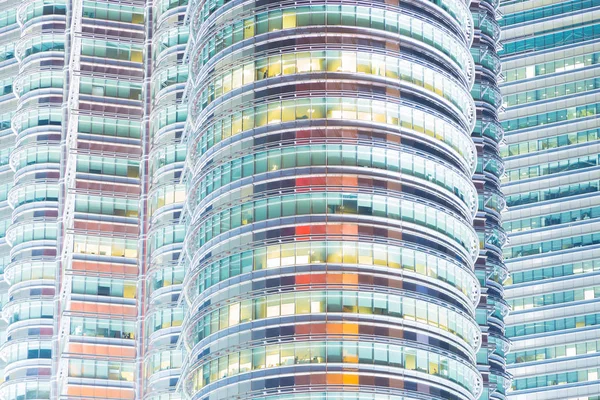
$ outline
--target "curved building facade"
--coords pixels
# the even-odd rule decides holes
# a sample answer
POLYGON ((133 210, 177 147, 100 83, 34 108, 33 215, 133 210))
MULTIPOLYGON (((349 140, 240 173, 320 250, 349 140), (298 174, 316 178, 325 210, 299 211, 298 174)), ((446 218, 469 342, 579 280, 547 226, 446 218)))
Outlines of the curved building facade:
POLYGON ((476 108, 470 93, 475 77, 475 66, 470 51, 474 30, 468 1, 372 1, 368 6, 352 1, 194 1, 188 10, 190 75, 186 95, 190 105, 186 132, 187 156, 184 178, 188 193, 183 214, 188 228, 183 248, 186 275, 182 287, 187 309, 181 334, 186 353, 181 372, 180 392, 187 399, 391 399, 478 399, 484 388, 476 357, 481 345, 481 333, 475 317, 481 289, 474 268, 480 245, 473 223, 478 206, 477 193, 471 179, 476 167, 476 148, 470 135, 476 123, 476 108))
POLYGON ((16 20, 20 28, 20 37, 15 40, 14 54, 18 64, 13 83, 13 92, 18 100, 11 124, 15 139, 9 162, 14 173, 13 184, 8 193, 8 202, 12 210, 11 224, 6 231, 6 240, 11 247, 10 262, 5 268, 5 279, 9 282, 8 301, 2 310, 8 322, 6 341, 3 346, 6 362, 2 394, 8 398, 18 398, 24 388, 29 396, 41 399, 50 398, 51 388, 53 336, 56 332, 54 321, 56 317, 55 303, 59 229, 59 183, 61 172, 61 144, 63 92, 63 73, 65 54, 66 5, 63 0, 46 2, 34 1, 22 1, 16 11, 16 20))
MULTIPOLYGON (((8 229, 12 222, 12 209, 8 201, 8 195, 13 185, 14 173, 10 161, 10 154, 14 151, 15 139, 11 126, 11 121, 17 106, 17 99, 13 93, 13 78, 19 71, 18 61, 14 56, 15 43, 20 37, 19 26, 16 19, 17 11, 9 1, 0 2, 0 163, 0 303, 3 308, 8 300, 8 276, 6 272, 11 262, 11 246, 6 235, 8 229)), ((8 340, 6 331, 10 314, 3 312, 2 319, 0 323, 0 396, 7 398, 16 398, 16 394, 21 387, 25 386, 29 390, 33 385, 23 385, 15 384, 9 380, 15 373, 14 363, 18 363, 18 350, 28 345, 21 340, 8 340), (5 369, 7 363, 13 363, 12 368, 5 369)))
POLYGON ((183 356, 181 349, 177 345, 185 312, 179 302, 185 271, 179 261, 186 228, 179 221, 185 199, 185 187, 179 182, 186 155, 185 145, 181 140, 187 114, 185 104, 182 100, 188 69, 182 58, 186 47, 188 27, 182 23, 187 7, 187 0, 173 1, 162 0, 154 2, 152 25, 152 78, 150 85, 149 102, 151 106, 147 143, 149 150, 149 168, 147 172, 148 200, 145 208, 148 227, 146 274, 146 290, 144 314, 144 380, 140 400, 177 400, 182 398, 176 391, 183 356))
POLYGON ((504 299, 504 282, 508 276, 508 270, 503 261, 502 248, 506 241, 506 235, 501 225, 501 214, 507 205, 500 189, 500 179, 504 172, 503 162, 499 152, 500 144, 503 139, 503 130, 497 117, 502 105, 502 98, 498 85, 501 68, 500 58, 497 53, 500 47, 500 29, 497 19, 501 16, 498 12, 499 0, 472 1, 471 6, 475 31, 471 52, 475 62, 475 81, 472 92, 477 111, 477 120, 472 135, 477 151, 478 162, 473 180, 478 192, 478 210, 474 224, 480 243, 480 255, 476 263, 476 274, 483 289, 476 317, 482 332, 482 344, 478 357, 478 365, 483 377, 484 389, 480 400, 494 399, 503 400, 510 385, 510 375, 506 371, 506 354, 510 347, 510 342, 505 336, 504 320, 510 308, 504 299))

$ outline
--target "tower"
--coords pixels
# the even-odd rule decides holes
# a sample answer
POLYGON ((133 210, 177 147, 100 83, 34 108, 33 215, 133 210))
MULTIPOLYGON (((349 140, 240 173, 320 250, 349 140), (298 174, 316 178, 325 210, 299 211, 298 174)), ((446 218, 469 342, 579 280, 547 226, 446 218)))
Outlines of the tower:
POLYGON ((472 225, 478 199, 471 178, 476 165, 475 147, 470 135, 477 119, 470 91, 475 75, 471 54, 472 22, 467 4, 460 2, 373 3, 368 7, 350 3, 313 2, 304 4, 275 1, 238 4, 237 2, 194 2, 189 5, 190 26, 188 100, 190 104, 186 134, 188 155, 184 177, 188 190, 184 216, 188 229, 183 251, 187 270, 182 292, 188 307, 181 334, 186 351, 179 388, 187 398, 285 398, 293 392, 294 398, 375 398, 380 390, 390 399, 405 395, 450 399, 477 399, 482 390, 481 376, 475 366, 481 335, 474 317, 480 291, 473 267, 480 248, 472 225))

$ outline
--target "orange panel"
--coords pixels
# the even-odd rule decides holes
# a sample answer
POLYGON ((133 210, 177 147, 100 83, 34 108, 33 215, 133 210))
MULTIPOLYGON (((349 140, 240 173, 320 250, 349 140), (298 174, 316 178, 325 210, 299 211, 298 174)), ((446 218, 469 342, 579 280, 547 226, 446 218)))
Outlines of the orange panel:
POLYGON ((349 138, 357 138, 359 137, 358 132, 357 130, 344 129, 343 131, 342 129, 342 137, 349 138))
POLYGON ((338 385, 343 384, 343 375, 338 373, 328 373, 326 376, 326 381, 328 385, 338 385))
POLYGON ((83 351, 83 345, 80 343, 70 343, 66 348, 66 352, 71 353, 82 353, 83 351))
POLYGON ((295 278, 295 283, 298 284, 309 284, 311 281, 311 274, 303 274, 299 275, 296 275, 295 278))
POLYGON ((358 186, 358 177, 356 176, 355 176, 346 175, 342 176, 342 182, 343 186, 356 187, 358 186))
POLYGON ((344 374, 343 377, 343 384, 348 385, 358 385, 359 383, 359 376, 356 374, 344 374))
POLYGON ((340 186, 342 185, 343 181, 341 176, 327 176, 327 186, 340 186))
POLYGON ((342 232, 342 225, 334 224, 336 225, 328 225, 326 226, 326 230, 327 234, 341 234, 342 232))
POLYGON ((310 177, 296 178, 296 183, 298 187, 309 187, 326 186, 327 182, 325 176, 316 176, 314 177, 310 177))
POLYGON ((354 224, 342 224, 341 234, 342 233, 345 235, 358 235, 358 225, 354 224))
POLYGON ((404 381, 403 381, 399 379, 390 379, 390 387, 392 387, 402 389, 404 388, 404 381))
POLYGON ((397 231, 390 229, 388 231, 388 237, 391 238, 399 240, 402 240, 402 233, 399 231, 397 231))
POLYGON ((297 225, 295 234, 298 235, 309 235, 310 233, 310 226, 298 226, 297 225))
POLYGON ((65 353, 90 355, 109 356, 123 358, 135 358, 136 353, 135 348, 126 346, 91 344, 72 343, 68 343, 65 350, 65 353))
POLYGON ((344 334, 357 334, 359 333, 359 329, 358 324, 352 323, 345 323, 343 324, 342 325, 342 329, 344 334))
POLYGON ((138 272, 138 269, 136 265, 132 265, 112 263, 108 263, 89 261, 73 260, 71 265, 73 270, 82 271, 88 271, 109 273, 120 274, 127 274, 137 276, 138 272))
POLYGON ((402 185, 401 183, 396 181, 391 181, 393 182, 388 182, 388 189, 396 191, 401 191, 402 189, 402 185))
POLYGON ((397 288, 401 289, 403 286, 403 282, 398 280, 393 279, 389 279, 388 282, 388 284, 390 287, 397 288))
POLYGON ((72 301, 70 304, 70 311, 78 311, 94 313, 98 314, 117 315, 122 315, 137 316, 137 310, 135 306, 130 306, 115 304, 89 303, 89 302, 72 301))
POLYGON ((389 335, 392 337, 399 338, 403 338, 404 336, 403 331, 399 329, 390 329, 389 331, 389 335))
POLYGON ((88 398, 111 399, 134 400, 134 392, 132 389, 120 388, 111 388, 91 386, 87 386, 69 385, 67 388, 67 396, 75 396, 88 398))
POLYGON ((341 283, 343 282, 343 278, 342 274, 338 274, 330 273, 328 274, 327 275, 327 283, 336 284, 341 283))
POLYGON ((358 275, 354 273, 343 273, 342 278, 343 276, 343 283, 346 284, 358 284, 358 275))

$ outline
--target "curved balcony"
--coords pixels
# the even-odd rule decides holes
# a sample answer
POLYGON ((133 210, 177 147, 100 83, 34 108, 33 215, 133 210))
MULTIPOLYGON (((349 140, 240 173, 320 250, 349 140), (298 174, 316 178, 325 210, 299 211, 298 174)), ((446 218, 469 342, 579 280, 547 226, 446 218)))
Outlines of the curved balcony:
POLYGON ((162 391, 173 388, 172 381, 177 379, 181 372, 181 365, 183 356, 182 351, 174 346, 169 346, 156 351, 149 351, 146 356, 144 363, 146 367, 145 371, 147 382, 147 392, 149 393, 162 391))
POLYGON ((5 342, 0 349, 0 357, 6 362, 6 366, 4 370, 4 375, 10 375, 16 371, 33 367, 44 367, 49 368, 51 365, 51 351, 52 341, 39 342, 20 339, 22 340, 13 340, 5 342))
POLYGON ((487 212, 494 214, 498 222, 500 222, 500 216, 502 212, 506 209, 506 202, 502 194, 497 188, 489 190, 484 194, 484 206, 487 212))
POLYGON ((29 58, 50 58, 55 57, 59 54, 64 54, 64 32, 61 36, 61 30, 59 29, 32 33, 26 36, 24 36, 15 44, 15 55, 21 64, 21 68, 25 68, 30 61, 29 58))
MULTIPOLYGON (((211 392, 219 393, 221 385, 230 386, 235 380, 244 379, 263 384, 281 375, 292 377, 285 382, 278 381, 278 390, 291 391, 293 386, 306 387, 313 376, 322 376, 325 372, 329 377, 338 375, 343 383, 346 371, 361 369, 361 374, 348 374, 364 381, 361 390, 372 391, 376 385, 368 385, 369 378, 384 372, 376 366, 379 359, 360 358, 352 345, 346 356, 337 356, 333 350, 342 343, 327 342, 327 352, 325 352, 325 342, 321 341, 308 342, 300 341, 287 344, 262 346, 254 344, 247 350, 239 352, 232 351, 228 357, 237 357, 242 366, 225 364, 223 369, 218 369, 218 363, 224 364, 224 359, 219 357, 205 359, 191 371, 184 370, 185 374, 193 375, 194 379, 185 383, 183 390, 188 393, 197 391, 201 395, 211 392), (255 354, 264 352, 273 355, 267 360, 253 359, 250 363, 246 362, 248 351, 251 357, 255 354), (212 369, 213 365, 217 366, 217 373, 212 375, 203 372, 212 369), (304 373, 297 371, 298 365, 303 366, 304 373), (301 348, 307 349, 310 345, 309 353, 302 353, 301 348)), ((442 368, 428 373, 425 367, 412 369, 412 355, 408 349, 392 344, 382 346, 382 357, 389 358, 394 352, 398 358, 389 360, 390 366, 385 368, 395 380, 394 385, 403 381, 418 382, 423 385, 442 386, 446 389, 440 391, 445 399, 454 400, 468 395, 470 390, 480 390, 482 382, 478 381, 478 372, 470 368, 458 361, 425 349, 416 350, 414 356, 433 363, 440 359, 445 364, 442 368), (471 380, 475 382, 473 388, 465 382, 471 380), (459 378, 455 376, 455 372, 463 376, 459 378)), ((371 343, 358 342, 354 345, 366 350, 371 343)), ((201 398, 195 395, 193 399, 201 398)))
POLYGON ((65 1, 57 0, 53 1, 41 0, 27 0, 22 2, 21 2, 17 10, 17 22, 24 28, 26 28, 33 23, 45 22, 43 23, 53 22, 53 17, 58 17, 63 23, 66 19, 67 5, 65 1))
POLYGON ((504 164, 500 156, 496 153, 487 152, 484 156, 483 165, 483 171, 487 173, 493 177, 495 182, 498 182, 499 178, 504 174, 504 164))
POLYGON ((179 145, 179 150, 174 150, 175 146, 165 146, 165 151, 161 150, 151 155, 150 168, 151 174, 153 177, 153 184, 158 186, 174 182, 178 182, 178 175, 183 169, 185 161, 185 154, 186 150, 185 146, 179 145))
POLYGON ((190 229, 189 235, 197 238, 186 241, 187 249, 193 252, 196 246, 201 246, 221 235, 225 237, 233 231, 248 232, 251 225, 260 226, 260 222, 279 218, 279 223, 267 223, 267 226, 273 226, 299 223, 304 215, 329 217, 336 221, 361 222, 365 217, 370 218, 373 223, 392 226, 403 225, 405 229, 421 230, 420 235, 429 235, 436 231, 442 235, 433 234, 430 239, 442 242, 451 248, 458 245, 455 250, 466 259, 476 260, 478 252, 477 237, 468 219, 458 215, 442 204, 431 201, 426 201, 416 196, 396 193, 393 187, 375 194, 356 188, 350 194, 343 188, 329 187, 326 192, 322 187, 307 195, 295 194, 293 190, 268 191, 263 187, 257 186, 253 188, 242 188, 230 191, 227 196, 221 196, 218 200, 208 203, 203 201, 192 207, 194 227, 190 229), (267 209, 263 199, 267 199, 272 206, 267 209), (433 222, 430 218, 436 218, 438 222, 433 222), (243 198, 240 193, 246 193, 243 198), (293 217, 299 218, 296 222, 293 217))
POLYGON ((175 92, 182 92, 188 79, 187 65, 178 63, 173 65, 169 65, 159 68, 153 72, 153 77, 151 85, 153 98, 156 104, 160 103, 163 97, 166 97, 175 92))
POLYGON ((165 24, 153 35, 154 56, 156 60, 156 65, 160 67, 163 58, 174 52, 181 52, 185 51, 185 46, 187 43, 189 34, 189 30, 187 26, 180 24, 165 24))
MULTIPOLYGON (((4 307, 2 311, 3 318, 9 322, 7 333, 10 338, 12 332, 33 326, 40 327, 52 326, 53 322, 53 317, 54 307, 53 302, 49 302, 43 295, 36 298, 21 299, 13 301, 9 301, 4 307)), ((54 295, 48 295, 49 299, 53 299, 54 295)))
POLYGON ((32 97, 40 96, 41 97, 53 97, 62 96, 63 92, 64 79, 62 75, 62 65, 55 68, 29 68, 19 73, 15 79, 13 86, 14 92, 21 100, 21 104, 25 104, 32 97))
MULTIPOLYGON (((13 129, 17 135, 17 144, 23 141, 27 136, 37 136, 45 134, 51 134, 60 133, 61 127, 61 111, 60 107, 44 106, 25 109, 20 109, 14 116, 12 120, 13 129)), ((18 144, 16 149, 18 151, 18 144)))
MULTIPOLYGON (((193 138, 189 144, 192 149, 198 149, 201 155, 209 156, 213 152, 227 146, 230 142, 247 141, 249 136, 262 136, 268 133, 294 130, 296 136, 301 135, 306 130, 316 126, 344 129, 362 129, 369 128, 389 132, 389 134, 420 142, 425 146, 434 147, 429 152, 433 154, 439 154, 459 168, 468 176, 475 170, 475 148, 466 130, 437 110, 434 105, 426 105, 408 98, 395 98, 391 96, 377 96, 375 100, 361 98, 360 92, 354 91, 328 93, 324 83, 314 83, 315 89, 322 85, 322 97, 309 96, 304 93, 294 96, 289 91, 273 100, 265 99, 252 107, 245 107, 236 112, 231 112, 231 106, 236 103, 233 99, 202 111, 199 121, 195 122, 193 112, 191 129, 204 133, 193 138), (269 109, 274 111, 269 115, 269 109)), ((291 140, 295 137, 287 135, 291 140)))
POLYGON ((500 124, 497 120, 493 120, 482 118, 477 121, 473 134, 478 137, 488 138, 498 145, 502 142, 504 133, 502 128, 500 124))
POLYGON ((5 381, 0 386, 0 396, 6 399, 17 399, 23 391, 34 400, 50 400, 51 387, 49 381, 40 381, 32 380, 27 376, 5 381))
POLYGON ((162 185, 151 190, 149 194, 149 216, 153 216, 156 212, 167 212, 175 208, 181 208, 181 203, 185 202, 186 190, 185 186, 177 183, 171 183, 173 184, 162 185))
POLYGON ((170 139, 176 130, 182 131, 185 126, 188 114, 187 105, 180 102, 171 102, 165 103, 161 102, 153 111, 150 117, 151 132, 152 140, 155 142, 160 142, 170 139))
POLYGON ((501 71, 502 65, 499 57, 494 49, 484 44, 477 45, 479 46, 471 48, 471 53, 475 62, 475 69, 488 76, 496 80, 501 71))
POLYGON ((161 26, 164 20, 178 14, 183 15, 187 11, 188 0, 161 0, 156 2, 156 26, 159 27, 161 26))
POLYGON ((496 85, 486 81, 482 81, 481 83, 476 83, 473 87, 471 92, 475 100, 483 102, 491 107, 495 111, 499 109, 502 105, 502 96, 499 89, 496 85))
MULTIPOLYGON (((500 37, 500 32, 501 30, 499 25, 495 18, 494 12, 490 15, 489 11, 484 11, 486 12, 473 13, 474 28, 479 31, 479 33, 488 37, 484 38, 491 43, 495 44, 499 41, 500 37)), ((483 39, 482 37, 479 38, 483 39)))
POLYGON ((159 348, 165 345, 172 344, 172 336, 179 336, 181 331, 181 327, 184 317, 184 310, 176 306, 178 305, 173 303, 171 304, 166 304, 159 308, 155 308, 147 313, 147 316, 145 324, 148 341, 147 347, 148 349, 159 348))
POLYGON ((475 109, 471 95, 458 81, 442 68, 425 63, 417 57, 406 55, 401 58, 373 51, 335 51, 319 50, 296 52, 291 49, 282 60, 281 49, 274 49, 262 57, 249 56, 237 59, 233 63, 222 61, 217 63, 209 76, 196 79, 195 97, 190 100, 194 103, 200 104, 199 111, 207 107, 212 101, 219 101, 223 98, 232 97, 238 92, 251 89, 242 87, 250 84, 255 92, 269 86, 281 85, 286 82, 301 82, 309 78, 318 79, 328 78, 344 81, 349 85, 356 84, 358 78, 366 84, 379 82, 389 86, 400 86, 399 91, 414 92, 428 103, 439 103, 439 96, 431 95, 443 93, 444 102, 439 105, 448 108, 448 114, 453 114, 457 120, 472 130, 475 119, 475 109))
POLYGON ((13 218, 17 219, 22 212, 27 212, 38 208, 43 209, 57 209, 58 198, 59 194, 59 189, 56 185, 58 178, 55 180, 51 178, 47 179, 34 179, 23 180, 23 183, 18 183, 9 190, 8 195, 8 202, 13 210, 13 218))

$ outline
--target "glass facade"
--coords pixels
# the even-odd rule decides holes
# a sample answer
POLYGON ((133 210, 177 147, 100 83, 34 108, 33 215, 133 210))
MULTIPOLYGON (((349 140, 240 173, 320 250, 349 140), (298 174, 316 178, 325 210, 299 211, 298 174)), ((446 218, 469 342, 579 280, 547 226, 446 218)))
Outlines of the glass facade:
MULTIPOLYGON (((0 392, 9 393, 3 389, 10 386, 6 383, 7 375, 15 374, 15 369, 7 365, 20 356, 21 363, 28 363, 31 367, 40 359, 39 354, 28 362, 28 354, 26 349, 23 357, 23 347, 17 356, 17 348, 9 345, 7 339, 8 314, 6 310, 9 297, 9 278, 11 259, 11 247, 10 240, 7 234, 12 221, 12 210, 9 198, 10 191, 13 186, 14 171, 11 165, 11 154, 15 148, 15 137, 11 128, 11 120, 14 115, 17 105, 17 99, 13 92, 14 82, 13 77, 18 73, 18 62, 15 56, 15 42, 20 38, 19 27, 16 18, 16 11, 10 4, 4 3, 0 5, 0 307, 3 317, 0 321, 0 392)), ((40 347, 40 342, 31 343, 32 350, 40 347)), ((10 390, 17 390, 18 385, 12 384, 10 390)), ((25 391, 24 386, 21 391, 25 391)))
POLYGON ((145 3, 120 6, 104 1, 69 2, 44 0, 1 4, 11 8, 0 12, 2 104, 3 119, 0 155, 4 207, 0 209, 8 227, 3 226, 0 248, 4 279, 9 286, 7 299, 3 303, 3 315, 8 324, 1 349, 2 359, 6 362, 0 392, 1 397, 15 399, 87 398, 108 399, 135 399, 140 391, 136 386, 138 347, 139 268, 143 259, 139 252, 142 134, 141 124, 145 106, 143 97, 145 18, 145 3))
POLYGON ((8 161, 14 174, 8 189, 9 214, 4 214, 10 223, 6 230, 6 241, 10 247, 4 270, 4 278, 9 285, 7 302, 3 305, 3 315, 8 324, 2 347, 3 357, 6 363, 1 391, 5 397, 50 398, 51 388, 53 335, 58 332, 54 322, 58 315, 54 300, 58 292, 57 275, 59 216, 61 206, 59 202, 61 158, 61 132, 63 96, 62 85, 52 76, 62 76, 65 56, 63 32, 66 26, 66 4, 60 1, 49 1, 46 8, 43 3, 30 1, 15 9, 11 24, 2 29, 15 28, 10 41, 4 44, 12 46, 11 57, 7 54, 1 65, 15 61, 11 74, 15 103, 13 107, 1 105, 12 126, 13 147, 8 161))
POLYGON ((143 151, 142 133, 125 135, 123 125, 135 125, 139 131, 144 113, 143 83, 144 69, 143 45, 145 36, 144 2, 122 6, 103 1, 70 2, 69 9, 76 30, 68 38, 67 48, 70 52, 66 59, 72 66, 64 78, 69 92, 68 113, 62 116, 69 119, 62 136, 67 144, 63 163, 65 182, 63 196, 63 235, 61 239, 62 255, 58 273, 65 299, 59 303, 61 339, 56 350, 59 378, 53 396, 128 399, 137 398, 136 379, 139 331, 132 329, 139 314, 141 290, 137 279, 144 259, 139 245, 140 223, 140 198, 144 165, 139 161, 143 151))
POLYGON ((185 275, 183 266, 178 263, 186 233, 186 226, 179 223, 187 191, 180 181, 186 157, 186 145, 181 139, 187 113, 183 93, 188 77, 188 67, 184 61, 188 28, 183 23, 188 0, 175 1, 159 0, 154 2, 151 21, 153 40, 148 50, 152 56, 148 61, 152 69, 150 84, 146 87, 147 99, 151 106, 145 140, 148 144, 147 185, 144 209, 148 223, 145 247, 146 264, 145 295, 143 336, 145 340, 143 370, 140 385, 145 400, 178 400, 183 397, 176 391, 182 366, 183 352, 178 344, 184 313, 179 299, 185 275))
POLYGON ((514 377, 509 392, 509 400, 548 399, 587 400, 596 399, 600 389, 597 367, 600 361, 596 346, 599 337, 600 309, 597 301, 600 276, 597 265, 599 237, 598 157, 600 153, 598 139, 599 122, 596 78, 599 74, 597 38, 600 19, 600 3, 593 1, 546 2, 532 1, 502 1, 503 50, 500 51, 505 79, 501 86, 506 111, 502 116, 506 145, 501 152, 507 166, 502 182, 508 208, 503 219, 510 243, 504 248, 504 257, 511 273, 506 289, 507 300, 512 310, 507 320, 506 332, 512 343, 512 353, 508 355, 509 371, 514 377))
MULTIPOLYGON (((510 377, 505 371, 504 317, 508 308, 501 286, 506 276, 501 250, 506 238, 499 219, 506 202, 497 186, 504 171, 498 149, 504 131, 496 116, 503 100, 497 85, 500 72, 498 6, 494 0, 341 1, 199 0, 26 0, 0 2, 0 371, 0 398, 21 400, 68 399, 221 400, 225 398, 272 400, 503 400, 510 377)), ((535 170, 511 169, 511 181, 588 168, 599 161, 579 154, 556 166, 549 161, 535 170)), ((593 205, 545 221, 521 218, 511 231, 536 224, 548 226, 599 212, 593 205)), ((596 294, 598 285, 591 283, 582 290, 562 290, 539 307, 596 294)), ((556 83, 556 91, 592 94, 600 83, 586 76, 572 85, 556 83)), ((577 106, 552 118, 579 121, 594 117, 596 110, 577 106)), ((526 153, 538 146, 568 146, 558 132, 552 142, 532 141, 509 151, 526 153)), ((557 95, 546 90, 509 98, 518 105, 557 95)), ((591 126, 566 137, 567 141, 593 142, 598 134, 591 126)), ((566 276, 596 268, 572 262, 550 272, 566 276)), ((559 359, 572 349, 556 347, 533 355, 559 359)), ((543 123, 552 110, 541 110, 535 121, 515 119, 514 125, 543 123)), ((600 177, 582 182, 590 193, 598 188, 600 177)), ((597 370, 583 365, 581 375, 591 380, 597 370)), ((542 304, 524 295, 514 305, 542 304)), ((585 65, 595 65, 597 56, 588 51, 585 65)), ((596 6, 592 4, 560 8, 581 11, 596 6)), ((584 323, 594 327, 597 315, 590 312, 584 323)), ((587 353, 597 342, 582 338, 587 353)), ((538 74, 560 66, 543 65, 538 74)), ((549 381, 564 379, 546 374, 549 381)))
MULTIPOLYGON (((498 248, 498 266, 475 266, 485 242, 473 227, 476 218, 487 219, 479 203, 495 207, 503 202, 493 178, 487 199, 472 182, 479 149, 471 135, 473 128, 490 139, 490 157, 500 163, 497 153, 500 126, 489 127, 471 93, 492 104, 489 116, 496 118, 494 105, 500 106, 495 69, 484 79, 469 50, 480 30, 491 35, 490 47, 494 52, 498 31, 493 4, 476 11, 463 1, 360 3, 319 1, 221 2, 192 1, 187 14, 189 33, 183 29, 167 37, 174 43, 190 38, 186 56, 191 70, 186 90, 187 114, 173 106, 156 118, 159 132, 165 122, 188 119, 183 135, 188 150, 182 179, 187 193, 183 215, 186 232, 171 227, 162 231, 164 243, 172 243, 184 236, 182 257, 184 313, 165 312, 153 319, 152 326, 181 326, 184 358, 162 357, 165 367, 181 362, 180 394, 189 399, 254 398, 344 398, 349 390, 361 397, 476 399, 502 385, 503 361, 496 367, 481 356, 495 346, 503 359, 503 322, 483 339, 479 324, 488 324, 480 317, 481 283, 503 266, 498 248)), ((474 51, 481 63, 495 65, 479 44, 474 51)), ((501 231, 498 212, 489 228, 490 236, 501 231)), ((174 70, 170 79, 180 79, 174 70)))
POLYGON ((506 355, 511 345, 505 334, 505 321, 509 307, 504 298, 503 282, 508 278, 508 271, 503 261, 502 248, 506 242, 506 235, 501 225, 501 212, 506 208, 506 202, 500 188, 500 178, 505 173, 499 150, 503 137, 503 131, 498 116, 502 106, 502 98, 498 85, 500 78, 501 68, 497 52, 499 48, 500 30, 498 20, 502 21, 499 10, 499 0, 485 0, 471 3, 471 8, 474 24, 474 38, 471 50, 475 63, 475 83, 471 91, 476 107, 477 123, 472 135, 477 151, 478 162, 473 181, 477 190, 478 204, 474 225, 478 235, 480 251, 475 266, 475 272, 481 286, 481 296, 476 312, 476 319, 482 332, 482 346, 477 355, 478 367, 482 375, 484 384, 481 400, 504 400, 511 381, 511 376, 506 370, 506 355))

